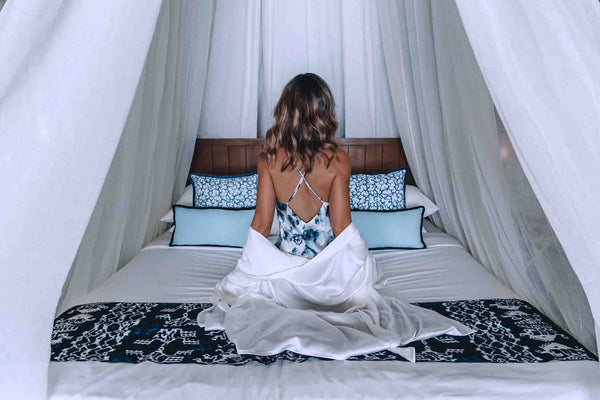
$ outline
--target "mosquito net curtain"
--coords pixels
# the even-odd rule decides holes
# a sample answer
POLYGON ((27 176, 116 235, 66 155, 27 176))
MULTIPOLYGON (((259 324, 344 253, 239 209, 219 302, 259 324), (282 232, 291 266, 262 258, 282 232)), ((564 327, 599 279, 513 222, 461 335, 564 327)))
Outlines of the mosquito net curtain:
POLYGON ((141 3, 114 1, 97 2, 45 1, 9 1, 0 12, 0 183, 4 189, 0 201, 0 263, 3 276, 0 285, 0 306, 3 322, 0 326, 0 391, 3 398, 32 399, 45 397, 49 352, 49 339, 58 297, 103 184, 129 112, 153 33, 160 5, 159 0, 141 3))
MULTIPOLYGON (((600 2, 593 0, 564 1, 556 0, 542 2, 489 0, 485 2, 471 2, 467 0, 456 0, 463 22, 491 95, 497 107, 519 160, 536 195, 586 293, 595 321, 596 341, 600 338, 600 199, 600 75, 600 2)), ((555 281, 553 285, 560 286, 563 282, 555 281)))
MULTIPOLYGON (((389 0, 379 2, 386 66, 399 128, 409 161, 420 188, 435 199, 441 210, 435 221, 460 240, 479 261, 499 278, 572 333, 589 348, 595 349, 594 321, 583 289, 547 220, 534 192, 525 177, 502 124, 496 122, 492 98, 474 55, 455 3, 444 1, 423 2, 418 0, 398 2, 389 0)), ((515 31, 514 23, 526 25, 518 2, 475 2, 483 8, 492 7, 508 8, 506 22, 489 21, 490 26, 498 27, 502 36, 505 30, 515 31)), ((524 37, 519 41, 534 55, 536 37, 524 37)), ((562 8, 562 2, 546 1, 547 13, 562 8)), ((561 57, 557 54, 550 54, 545 64, 561 65, 561 57)), ((599 5, 593 1, 584 3, 593 8, 599 5)), ((527 2, 535 9, 540 2, 527 2)), ((502 52, 493 54, 500 59, 505 57, 502 52)), ((512 67, 518 66, 520 61, 512 60, 512 67)), ((468 3, 465 7, 471 10, 476 8, 468 3)), ((541 68, 528 71, 539 74, 541 68)), ((583 183, 578 190, 588 190, 583 183)), ((544 76, 548 80, 556 77, 544 76)), ((555 101, 546 97, 544 101, 555 101)))
MULTIPOLYGON (((281 76, 269 65, 295 55, 273 45, 288 12, 281 2, 250 0, 239 13, 249 27, 263 31, 240 44, 244 57, 258 49, 257 69, 238 83, 248 89, 237 126, 253 127, 243 119, 256 114, 253 132, 285 79, 308 69, 325 76, 332 84, 340 109, 352 108, 352 79, 337 81, 326 74, 367 78, 365 105, 373 112, 360 136, 388 135, 388 129, 401 136, 419 184, 442 208, 436 222, 461 240, 486 267, 569 328, 583 341, 592 320, 582 290, 567 261, 547 257, 529 243, 519 216, 526 214, 511 201, 501 152, 511 148, 499 135, 490 95, 490 91, 518 156, 541 204, 585 287, 597 317, 597 298, 591 290, 598 277, 598 193, 592 172, 597 163, 591 138, 598 128, 598 87, 583 83, 600 82, 597 65, 583 55, 598 56, 598 35, 590 21, 598 19, 598 5, 592 0, 579 1, 573 12, 561 17, 563 2, 548 0, 545 7, 533 11, 525 2, 485 2, 490 8, 458 2, 418 1, 334 2, 345 21, 343 35, 360 35, 363 71, 351 69, 351 40, 335 53, 312 51, 281 76), (524 45, 553 61, 577 53, 565 66, 582 81, 570 88, 560 87, 558 71, 546 70, 529 79, 535 60, 503 61, 504 52, 521 50, 524 45), (559 93, 588 101, 573 110, 571 102, 557 102, 526 82, 538 82, 559 93), (572 286, 574 295, 567 305, 557 288, 562 276, 572 286), (558 177, 586 179, 568 186, 569 193, 557 193, 558 177), (538 108, 513 102, 527 89, 538 108), (533 157, 530 142, 547 137, 549 143, 533 157), (567 163, 557 174, 543 174, 557 158, 567 163), (540 46, 539 35, 550 35, 561 47, 540 46), (373 75, 382 70, 390 83, 382 88, 373 75), (347 28, 352 15, 360 19, 355 33, 347 28), (556 120, 554 125, 543 123, 549 109, 556 120), (523 80, 503 88, 515 73, 523 80), (467 40, 467 33, 482 71, 483 79, 467 40), (540 26, 538 18, 560 23, 540 26), (513 35, 501 27, 521 28, 513 35), (485 229, 472 222, 485 220, 485 229), (339 95, 341 82, 347 95, 339 95), (349 3, 360 10, 345 9, 349 3), (508 255, 505 248, 518 250, 508 255)), ((194 15, 181 12, 184 3, 155 1, 140 5, 118 2, 9 2, 0 15, 0 151, 1 179, 7 195, 1 197, 0 225, 16 228, 0 232, 0 252, 4 269, 0 301, 5 322, 0 330, 2 336, 1 385, 6 396, 31 398, 44 397, 52 317, 70 265, 76 260, 65 292, 92 289, 162 229, 156 221, 182 187, 196 130, 210 127, 209 98, 212 59, 232 57, 225 50, 234 42, 228 37, 218 42, 220 8, 231 2, 202 2, 194 15), (183 50, 200 37, 197 52, 183 50), (141 210, 133 208, 133 198, 145 201, 141 210), (97 259, 98 269, 88 267, 97 259), (100 258, 107 249, 112 256, 100 258), (190 31, 192 25, 204 28, 190 31)), ((305 1, 299 10, 311 16, 331 2, 305 1)), ((350 113, 340 112, 345 134, 351 131, 350 113)), ((327 20, 310 19, 309 32, 322 29, 327 20)), ((307 49, 322 43, 316 40, 307 49)))
POLYGON ((159 220, 183 191, 193 154, 205 80, 212 15, 212 2, 169 1, 163 2, 146 61, 121 139, 103 187, 69 274, 58 309, 59 313, 73 305, 77 298, 95 288, 138 253, 142 246, 163 232, 167 226, 159 220))

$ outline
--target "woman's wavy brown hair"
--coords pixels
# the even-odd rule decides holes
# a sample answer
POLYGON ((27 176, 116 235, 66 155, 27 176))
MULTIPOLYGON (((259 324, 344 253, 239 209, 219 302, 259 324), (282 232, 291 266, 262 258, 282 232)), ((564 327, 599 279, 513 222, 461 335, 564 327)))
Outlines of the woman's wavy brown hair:
POLYGON ((307 173, 312 171, 315 159, 320 156, 324 157, 328 168, 335 155, 337 145, 335 141, 335 134, 338 124, 334 109, 335 105, 333 97, 327 83, 317 75, 310 73, 296 75, 285 87, 273 113, 275 124, 267 131, 265 145, 261 155, 265 157, 268 164, 274 163, 279 147, 285 151, 285 157, 282 163, 281 171, 291 169, 295 166, 301 167, 307 173), (327 155, 326 150, 331 152, 331 156, 327 155))

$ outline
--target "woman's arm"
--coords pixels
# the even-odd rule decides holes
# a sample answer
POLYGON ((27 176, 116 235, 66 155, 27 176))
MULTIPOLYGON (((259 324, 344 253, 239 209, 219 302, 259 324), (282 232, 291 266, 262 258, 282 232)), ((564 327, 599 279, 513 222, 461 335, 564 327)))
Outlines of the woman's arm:
POLYGON ((259 157, 257 168, 258 172, 258 182, 256 208, 253 220, 251 225, 253 229, 262 234, 263 236, 268 237, 272 225, 275 207, 275 203, 276 197, 271 177, 268 171, 266 159, 259 157))
POLYGON ((336 170, 336 174, 331 187, 329 199, 330 209, 330 217, 331 225, 335 235, 338 236, 351 222, 349 190, 349 181, 351 173, 351 167, 349 157, 344 151, 338 149, 336 156, 335 164, 336 170))

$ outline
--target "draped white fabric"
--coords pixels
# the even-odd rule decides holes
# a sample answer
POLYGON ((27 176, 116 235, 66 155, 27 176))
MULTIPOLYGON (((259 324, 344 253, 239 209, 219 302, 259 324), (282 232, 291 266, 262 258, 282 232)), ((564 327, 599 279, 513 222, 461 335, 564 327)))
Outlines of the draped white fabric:
POLYGON ((252 137, 263 136, 272 124, 272 112, 285 84, 298 73, 315 72, 328 82, 337 103, 336 111, 340 122, 339 136, 354 137, 397 137, 397 128, 392 108, 381 43, 379 21, 376 4, 367 0, 334 0, 325 2, 317 0, 253 0, 245 2, 243 7, 233 0, 217 1, 211 43, 208 77, 200 127, 198 137, 252 137))
POLYGON ((500 154, 511 150, 502 145, 492 100, 472 52, 455 4, 447 1, 408 0, 404 1, 383 0, 378 2, 382 28, 387 70, 400 134, 413 173, 420 188, 435 200, 440 209, 439 216, 432 216, 436 222, 463 243, 477 259, 498 277, 571 332, 588 347, 594 348, 593 324, 587 300, 581 286, 561 251, 560 247, 528 186, 518 179, 523 176, 518 162, 500 154), (510 185, 520 183, 518 193, 510 185))
POLYGON ((549 0, 542 3, 519 0, 512 1, 490 0, 480 3, 457 0, 460 15, 482 72, 525 174, 583 286, 595 318, 596 338, 600 337, 600 195, 600 72, 600 3, 594 0, 563 1, 549 0))
POLYGON ((0 198, 0 264, 3 273, 0 282, 1 337, 0 384, 3 397, 18 399, 45 398, 50 338, 54 313, 61 289, 97 200, 127 118, 151 40, 160 6, 159 0, 138 3, 106 0, 101 2, 41 1, 9 1, 0 12, 0 180, 3 192, 0 198))
POLYGON ((413 347, 398 348, 411 342, 447 334, 457 336, 469 335, 476 331, 461 323, 430 310, 410 304, 397 298, 383 296, 375 289, 385 287, 381 271, 355 224, 351 224, 314 258, 308 259, 283 252, 260 233, 250 227, 247 241, 235 268, 217 284, 212 299, 213 306, 200 312, 197 319, 199 324, 207 330, 224 330, 240 354, 275 355, 287 350, 304 355, 343 360, 355 355, 372 353, 387 349, 415 363, 415 352, 413 347))
POLYGON ((65 287, 63 301, 68 303, 95 288, 138 253, 142 246, 163 232, 166 225, 159 222, 159 217, 169 210, 173 201, 180 196, 187 178, 198 127, 206 71, 213 5, 211 1, 198 2, 170 1, 163 4, 145 66, 121 140, 100 196, 78 252, 65 287))

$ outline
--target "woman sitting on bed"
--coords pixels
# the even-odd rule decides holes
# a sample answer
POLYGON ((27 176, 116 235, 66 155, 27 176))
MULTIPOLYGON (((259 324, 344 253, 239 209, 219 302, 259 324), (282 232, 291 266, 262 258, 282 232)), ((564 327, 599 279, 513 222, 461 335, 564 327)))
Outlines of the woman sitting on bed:
POLYGON ((259 178, 256 208, 252 226, 259 233, 268 236, 276 207, 279 223, 279 237, 276 244, 282 251, 308 258, 314 257, 351 223, 349 192, 349 181, 351 169, 348 155, 335 144, 335 134, 338 124, 335 114, 333 97, 327 83, 314 73, 299 74, 286 85, 274 111, 275 124, 267 131, 265 148, 258 161, 258 172, 259 178))
POLYGON ((430 310, 412 305, 395 298, 383 298, 375 288, 381 273, 363 238, 351 220, 349 192, 350 165, 348 155, 336 147, 334 137, 337 126, 332 95, 325 82, 315 74, 301 74, 287 84, 274 111, 275 123, 267 133, 266 145, 258 163, 259 178, 256 209, 246 243, 235 269, 216 285, 211 307, 198 313, 198 324, 208 330, 224 330, 239 354, 272 355, 287 350, 304 355, 344 360, 351 356, 389 350, 411 361, 415 360, 414 348, 399 347, 411 342, 443 334, 464 335, 474 332, 470 328, 430 310), (280 226, 279 237, 275 247, 267 238, 276 208, 280 226))

